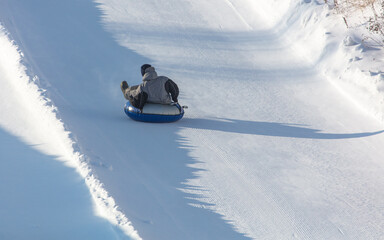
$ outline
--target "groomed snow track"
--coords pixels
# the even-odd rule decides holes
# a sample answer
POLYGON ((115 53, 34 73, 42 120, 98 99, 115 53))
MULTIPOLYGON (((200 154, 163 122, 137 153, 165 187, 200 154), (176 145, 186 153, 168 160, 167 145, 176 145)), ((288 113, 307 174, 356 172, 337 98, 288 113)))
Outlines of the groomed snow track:
MULTIPOLYGON (((322 59, 333 51, 327 46, 330 34, 320 20, 327 16, 326 10, 312 1, 286 1, 216 0, 157 0, 135 1, 113 0, 81 1, 20 0, 0 2, 0 20, 25 55, 23 61, 30 77, 37 76, 35 83, 40 89, 46 89, 44 96, 51 101, 62 128, 58 138, 50 144, 70 140, 69 158, 82 156, 75 166, 88 182, 91 176, 97 186, 89 184, 99 214, 119 226, 133 239, 379 239, 384 229, 384 218, 380 210, 384 207, 383 128, 381 123, 346 99, 318 70, 322 59), (177 82, 181 90, 180 102, 189 106, 183 120, 170 124, 151 124, 129 121, 123 111, 124 100, 119 88, 120 81, 125 80, 132 86, 140 81, 139 66, 144 63, 153 64, 160 75, 165 75, 177 82)), ((15 130, 20 126, 1 124, 4 129, 33 143, 39 132, 28 132, 25 136, 15 130)), ((38 120, 28 119, 31 128, 39 127, 38 120)), ((48 154, 64 155, 60 147, 48 154)), ((38 143, 52 140, 44 135, 38 143)), ((39 149, 44 152, 51 147, 42 145, 39 149)))

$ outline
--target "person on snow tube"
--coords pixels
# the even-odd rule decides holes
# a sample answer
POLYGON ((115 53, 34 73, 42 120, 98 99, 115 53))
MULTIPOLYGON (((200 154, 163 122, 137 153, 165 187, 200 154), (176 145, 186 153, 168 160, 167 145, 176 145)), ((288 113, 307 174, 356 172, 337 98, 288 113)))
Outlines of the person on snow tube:
POLYGON ((129 87, 126 81, 123 81, 120 86, 125 98, 130 101, 131 105, 141 110, 142 110, 146 102, 152 103, 167 104, 171 104, 173 100, 173 102, 178 102, 179 89, 176 83, 167 77, 163 76, 158 76, 156 72, 154 67, 149 64, 145 64, 141 66, 142 82, 141 84, 129 87))

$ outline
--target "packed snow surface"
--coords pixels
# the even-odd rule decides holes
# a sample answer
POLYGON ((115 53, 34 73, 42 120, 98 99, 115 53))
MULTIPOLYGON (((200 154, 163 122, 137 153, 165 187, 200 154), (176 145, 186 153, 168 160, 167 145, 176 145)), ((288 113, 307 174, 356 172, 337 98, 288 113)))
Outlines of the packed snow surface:
MULTIPOLYGON (((83 200, 73 204, 87 215, 83 220, 90 222, 83 227, 95 233, 112 234, 114 238, 153 239, 379 239, 384 229, 384 201, 383 102, 382 76, 378 69, 373 75, 360 70, 371 63, 358 60, 378 55, 381 50, 372 50, 359 44, 344 27, 342 20, 330 14, 330 8, 313 1, 279 0, 258 2, 249 0, 154 0, 136 1, 114 0, 54 1, 6 0, 0 2, 1 41, 0 50, 1 111, 7 113, 0 116, 0 140, 11 141, 10 148, 31 152, 45 171, 51 172, 48 190, 75 181, 72 193, 83 200), (181 91, 179 102, 190 107, 181 121, 170 124, 150 124, 131 121, 123 112, 125 101, 118 85, 125 79, 130 86, 141 82, 140 67, 144 62, 154 65, 160 75, 166 75, 177 83, 181 91), (48 163, 53 159, 58 159, 77 170, 77 175, 58 163, 48 163), (82 208, 84 202, 93 200, 93 214, 88 206, 82 208), (365 79, 356 79, 353 72, 358 72, 365 79), (88 194, 75 183, 90 190, 88 194)), ((31 165, 28 156, 3 148, 1 156, 16 174, 25 171, 28 182, 39 183, 25 168, 13 166, 8 159, 17 158, 23 167, 31 165)), ((24 186, 0 185, 7 190, 22 190, 24 186)), ((0 237, 12 239, 12 232, 0 231, 0 237)), ((75 221, 68 229, 79 227, 75 221)), ((14 217, 9 210, 6 215, 14 217)), ((38 227, 34 233, 43 231, 38 227)))

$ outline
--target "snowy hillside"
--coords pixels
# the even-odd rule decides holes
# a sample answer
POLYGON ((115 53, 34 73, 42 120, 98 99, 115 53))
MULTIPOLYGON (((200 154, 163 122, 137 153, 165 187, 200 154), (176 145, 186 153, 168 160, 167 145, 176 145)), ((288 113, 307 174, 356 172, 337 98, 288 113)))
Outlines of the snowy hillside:
POLYGON ((0 214, 4 216, 0 230, 0 239, 95 239, 380 239, 384 228, 384 219, 380 210, 384 207, 383 121, 384 107, 382 64, 382 49, 371 49, 358 42, 358 31, 345 28, 343 20, 324 4, 313 1, 196 0, 192 1, 166 0, 125 1, 121 0, 38 0, 1 0, 0 5, 0 128, 1 187, 0 214), (140 67, 144 62, 154 65, 159 74, 168 76, 178 84, 181 91, 179 101, 189 107, 183 119, 173 124, 150 124, 131 121, 123 112, 124 99, 118 85, 125 79, 131 86, 141 82, 140 67))

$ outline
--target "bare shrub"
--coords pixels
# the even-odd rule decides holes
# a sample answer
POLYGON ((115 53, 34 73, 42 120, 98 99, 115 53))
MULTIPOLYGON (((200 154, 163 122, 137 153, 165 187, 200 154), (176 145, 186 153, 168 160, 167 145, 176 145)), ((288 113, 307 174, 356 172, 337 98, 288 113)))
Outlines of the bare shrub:
POLYGON ((372 7, 379 0, 326 0, 328 1, 324 1, 329 5, 333 5, 337 12, 342 14, 349 15, 358 10, 363 10, 367 8, 368 7, 372 7))
POLYGON ((382 1, 377 9, 375 6, 376 5, 372 3, 371 6, 373 14, 373 16, 369 18, 368 23, 368 29, 372 32, 384 36, 384 1, 382 1))
POLYGON ((364 36, 363 39, 370 39, 384 47, 384 0, 324 0, 326 4, 330 5, 335 9, 336 13, 342 15, 342 16, 347 27, 357 27, 349 23, 349 19, 357 14, 357 12, 366 13, 362 16, 364 16, 363 23, 359 23, 358 25, 364 25, 368 31, 372 34, 376 34, 379 38, 379 40, 371 36, 364 36))

